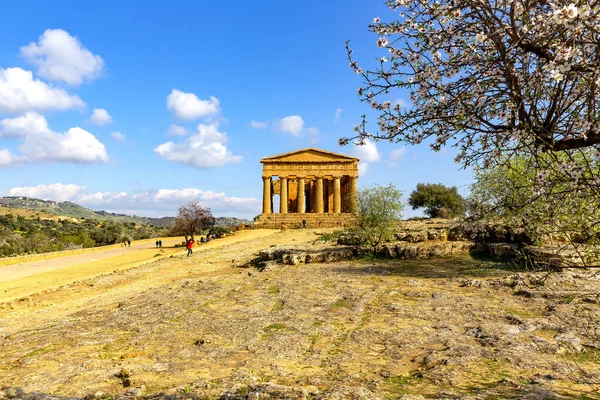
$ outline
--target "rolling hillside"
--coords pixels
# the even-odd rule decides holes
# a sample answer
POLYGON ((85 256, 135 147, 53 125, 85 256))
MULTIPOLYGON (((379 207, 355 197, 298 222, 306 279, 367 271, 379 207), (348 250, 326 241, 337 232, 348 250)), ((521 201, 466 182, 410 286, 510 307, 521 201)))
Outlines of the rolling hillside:
MULTIPOLYGON (((59 202, 19 196, 11 196, 9 197, 0 197, 0 207, 29 210, 35 213, 40 213, 40 218, 42 213, 55 215, 55 216, 90 220, 88 219, 104 220, 108 220, 120 222, 133 222, 137 224, 160 226, 170 226, 175 217, 163 217, 157 218, 125 215, 112 213, 104 211, 95 211, 72 202, 59 202)), ((235 218, 219 217, 216 220, 216 225, 225 226, 229 226, 231 221, 231 225, 239 225, 243 223, 250 224, 249 220, 235 218)))

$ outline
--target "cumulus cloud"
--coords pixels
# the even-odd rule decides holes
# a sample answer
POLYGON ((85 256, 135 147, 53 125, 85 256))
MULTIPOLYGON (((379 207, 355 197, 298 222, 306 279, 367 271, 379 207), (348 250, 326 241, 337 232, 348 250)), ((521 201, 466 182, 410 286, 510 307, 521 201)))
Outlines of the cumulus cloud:
POLYGON ((0 121, 0 137, 24 137, 29 134, 33 134, 50 131, 46 119, 42 116, 34 112, 28 112, 21 116, 13 118, 7 118, 0 121))
POLYGON ((304 127, 304 121, 301 116, 297 115, 292 115, 276 120, 274 124, 276 130, 282 133, 287 133, 296 136, 300 135, 304 127))
POLYGON ((1 150, 0 151, 0 167, 14 166, 15 165, 19 164, 23 161, 21 157, 17 157, 12 154, 9 150, 5 149, 1 150))
POLYGON ((126 135, 125 135, 120 132, 112 132, 111 135, 112 138, 117 141, 123 141, 126 139, 126 135))
POLYGON ((13 114, 21 113, 27 111, 33 111, 44 112, 56 110, 79 109, 85 108, 85 104, 79 97, 70 94, 62 89, 54 87, 37 79, 33 79, 33 75, 31 71, 24 70, 20 68, 12 68, 0 69, 0 113, 13 114))
POLYGON ((108 124, 112 121, 112 117, 105 109, 101 108, 97 109, 94 109, 93 112, 92 116, 90 117, 90 121, 98 125, 104 125, 108 124))
POLYGON ((95 55, 83 46, 79 40, 62 29, 47 29, 39 38, 37 43, 32 42, 20 49, 23 57, 30 63, 37 67, 37 74, 46 79, 66 82, 72 85, 80 85, 83 81, 97 79, 104 67, 104 61, 99 55, 95 55))
POLYGON ((62 201, 70 201, 75 199, 79 195, 85 192, 86 188, 82 186, 71 184, 54 183, 49 185, 41 185, 30 187, 17 187, 9 190, 9 196, 21 196, 37 198, 45 200, 62 201))
POLYGON ((105 147, 94 135, 78 127, 71 128, 63 133, 55 132, 50 129, 45 118, 41 115, 34 112, 29 112, 21 116, 14 118, 6 118, 0 122, 0 137, 8 136, 20 138, 23 142, 18 148, 22 155, 21 161, 33 162, 37 161, 56 162, 71 162, 88 163, 98 161, 107 162, 108 158, 105 147))
POLYGON ((91 192, 84 186, 69 184, 55 183, 55 184, 13 188, 8 191, 10 196, 25 196, 57 201, 72 201, 93 209, 102 209, 112 212, 122 212, 126 210, 137 215, 158 216, 169 215, 174 216, 178 206, 185 202, 192 201, 198 201, 202 206, 210 208, 216 215, 223 214, 230 216, 242 214, 249 214, 254 215, 260 212, 261 203, 259 199, 251 197, 234 197, 228 196, 223 192, 218 192, 194 188, 172 189, 161 189, 131 194, 124 192, 91 192))
POLYGON ((358 146, 354 147, 354 153, 361 161, 368 162, 377 162, 381 160, 381 155, 378 150, 376 144, 372 141, 366 138, 363 145, 358 146))
POLYGON ((402 157, 406 152, 406 147, 403 147, 396 149, 391 152, 390 153, 389 157, 394 160, 396 160, 402 157))
POLYGON ((177 117, 184 120, 192 120, 207 116, 218 114, 220 111, 220 102, 216 97, 212 96, 207 100, 201 100, 193 93, 186 93, 174 88, 167 98, 167 109, 177 117))
POLYGON ((167 135, 172 136, 184 136, 188 134, 188 129, 185 128, 185 127, 174 124, 171 124, 167 133, 167 135))
POLYGON ((262 129, 266 128, 268 124, 267 122, 262 122, 253 120, 250 122, 250 126, 255 129, 262 129))
POLYGON ((178 143, 170 142, 163 143, 155 148, 154 152, 161 157, 169 161, 193 165, 200 168, 211 168, 221 166, 230 163, 236 163, 241 162, 243 156, 235 156, 227 148, 225 144, 229 141, 226 132, 220 132, 218 123, 211 124, 199 124, 197 128, 198 132, 190 136, 183 142, 178 143))
POLYGON ((287 116, 280 119, 276 119, 273 123, 273 126, 277 132, 283 133, 290 134, 294 136, 299 136, 304 133, 308 133, 314 135, 319 133, 319 130, 315 127, 311 127, 305 128, 305 123, 303 119, 300 115, 290 115, 292 116, 287 116))
POLYGON ((341 120, 342 109, 341 108, 337 108, 334 116, 333 123, 339 123, 341 120))

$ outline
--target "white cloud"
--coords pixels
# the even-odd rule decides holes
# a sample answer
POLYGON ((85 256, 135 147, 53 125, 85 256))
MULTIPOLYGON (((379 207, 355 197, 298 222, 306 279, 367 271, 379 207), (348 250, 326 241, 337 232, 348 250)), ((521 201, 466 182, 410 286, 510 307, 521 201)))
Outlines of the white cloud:
POLYGON ((376 144, 372 141, 368 139, 364 139, 364 144, 360 146, 356 146, 354 149, 354 153, 361 161, 368 162, 376 162, 381 160, 381 155, 378 150, 376 144))
POLYGON ((261 129, 266 128, 268 124, 267 122, 263 122, 257 121, 252 120, 249 125, 253 128, 256 129, 261 129))
POLYGON ((221 166, 230 163, 236 163, 241 162, 243 156, 235 156, 229 151, 225 145, 228 141, 226 132, 219 132, 219 123, 213 123, 208 125, 204 124, 198 124, 198 132, 190 136, 182 143, 167 142, 155 147, 154 152, 163 158, 169 161, 193 165, 200 168, 211 168, 221 166))
POLYGON ((16 114, 27 111, 35 111, 42 112, 56 110, 79 109, 85 108, 85 104, 79 97, 70 94, 62 89, 56 88, 41 81, 33 78, 32 72, 18 68, 0 69, 0 113, 16 114))
POLYGON ((312 135, 315 135, 319 133, 319 130, 315 127, 310 127, 306 129, 307 132, 312 135))
POLYGON ((105 109, 101 108, 97 109, 94 109, 93 112, 92 116, 90 117, 90 121, 98 125, 104 125, 108 124, 112 122, 112 117, 105 109))
POLYGON ((24 137, 30 134, 35 134, 49 131, 49 128, 46 119, 42 116, 34 112, 28 112, 23 115, 13 118, 7 118, 0 121, 0 137, 24 137))
POLYGON ((45 200, 62 201, 70 201, 75 199, 79 195, 83 193, 86 189, 85 187, 73 184, 68 184, 54 183, 56 184, 44 185, 40 185, 32 187, 18 187, 10 189, 8 194, 11 196, 21 196, 37 198, 45 200))
POLYGON ((4 167, 18 165, 24 160, 20 157, 15 157, 9 150, 5 149, 1 150, 0 151, 0 167, 4 167))
POLYGON ((342 109, 341 108, 337 108, 335 114, 333 121, 333 123, 339 123, 341 120, 342 109))
POLYGON ((37 74, 47 79, 57 81, 63 81, 73 85, 79 85, 85 80, 92 80, 98 77, 104 68, 104 61, 99 55, 95 55, 85 48, 77 38, 72 36, 67 32, 61 29, 47 29, 39 38, 38 43, 32 42, 25 46, 21 47, 21 53, 26 60, 37 67, 37 74))
POLYGON ((365 176, 367 173, 369 165, 368 163, 364 161, 360 161, 358 164, 358 170, 359 176, 365 176))
POLYGON ((167 135, 172 136, 184 136, 188 134, 188 129, 185 128, 185 127, 174 124, 171 124, 167 133, 167 135))
POLYGON ((111 135, 112 138, 117 141, 123 141, 126 139, 126 135, 123 134, 119 132, 112 132, 111 135))
POLYGON ((23 155, 22 160, 29 162, 39 161, 56 162, 73 162, 88 163, 98 161, 109 161, 104 145, 92 134, 78 127, 71 128, 63 133, 54 132, 48 126, 46 119, 41 115, 34 112, 29 112, 21 116, 14 118, 8 118, 0 121, 0 136, 12 136, 21 138, 24 142, 18 148, 23 155))
POLYGON ((391 159, 396 160, 402 157, 406 152, 406 147, 402 147, 392 151, 389 156, 391 159))
POLYGON ((276 120, 274 124, 276 130, 282 133, 287 133, 296 136, 300 135, 304 128, 304 121, 301 116, 297 115, 292 115, 276 120))
POLYGON ((57 201, 72 201, 93 209, 104 209, 110 212, 120 212, 126 210, 133 214, 152 216, 175 215, 177 207, 187 201, 198 201, 202 206, 211 208, 215 215, 224 214, 230 216, 242 214, 259 214, 262 202, 258 199, 251 197, 231 197, 222 192, 194 188, 174 189, 161 189, 132 194, 124 192, 89 192, 85 186, 70 184, 54 183, 56 184, 11 188, 8 195, 33 197, 57 201))
POLYGON ((207 100, 201 100, 193 93, 185 93, 174 88, 167 98, 167 109, 173 113, 179 118, 185 120, 192 120, 207 116, 218 114, 220 111, 220 102, 216 97, 212 96, 207 100))
POLYGON ((397 163, 395 162, 393 162, 389 160, 384 160, 384 162, 385 166, 389 168, 393 168, 397 166, 397 163))

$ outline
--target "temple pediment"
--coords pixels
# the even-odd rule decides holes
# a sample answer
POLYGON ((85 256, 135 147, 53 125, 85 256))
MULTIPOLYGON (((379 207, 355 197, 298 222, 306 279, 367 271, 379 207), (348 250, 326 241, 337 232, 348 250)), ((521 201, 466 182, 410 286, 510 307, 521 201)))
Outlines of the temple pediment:
POLYGON ((264 158, 259 161, 262 163, 341 163, 350 163, 359 161, 357 158, 313 148, 308 148, 291 152, 264 158))

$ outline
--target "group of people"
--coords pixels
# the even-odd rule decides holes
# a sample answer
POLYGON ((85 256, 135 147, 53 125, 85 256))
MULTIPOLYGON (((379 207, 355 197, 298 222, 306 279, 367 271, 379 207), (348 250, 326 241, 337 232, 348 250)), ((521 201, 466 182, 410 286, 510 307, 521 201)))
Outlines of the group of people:
POLYGON ((162 240, 157 240, 156 243, 156 248, 162 248, 162 240))

